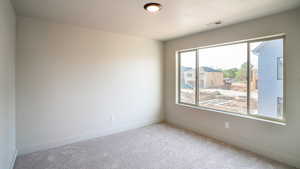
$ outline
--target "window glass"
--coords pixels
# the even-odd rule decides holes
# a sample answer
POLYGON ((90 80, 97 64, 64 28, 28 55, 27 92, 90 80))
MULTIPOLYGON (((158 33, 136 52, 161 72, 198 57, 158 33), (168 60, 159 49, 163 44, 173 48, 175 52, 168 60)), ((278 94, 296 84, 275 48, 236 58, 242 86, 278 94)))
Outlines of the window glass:
POLYGON ((283 101, 282 97, 278 97, 277 100, 277 117, 279 118, 283 118, 283 101))
POLYGON ((281 57, 277 57, 277 80, 283 80, 283 58, 281 57))
POLYGON ((283 39, 277 39, 275 40, 270 40, 250 43, 251 72, 253 77, 254 76, 256 80, 255 84, 250 85, 250 113, 256 115, 274 118, 282 119, 283 103, 283 66, 283 39))
POLYGON ((237 113, 247 114, 247 43, 240 43, 242 44, 237 44, 201 49, 198 50, 199 62, 199 101, 198 105, 202 107, 225 111, 237 113))
POLYGON ((188 52, 181 52, 179 53, 180 65, 180 102, 185 103, 191 104, 195 104, 195 97, 196 89, 195 91, 196 77, 196 51, 190 51, 188 52))

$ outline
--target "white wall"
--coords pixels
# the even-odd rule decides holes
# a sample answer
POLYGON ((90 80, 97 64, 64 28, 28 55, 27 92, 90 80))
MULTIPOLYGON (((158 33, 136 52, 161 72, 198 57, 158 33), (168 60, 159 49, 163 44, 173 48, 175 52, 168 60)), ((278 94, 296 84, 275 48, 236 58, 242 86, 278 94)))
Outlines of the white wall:
POLYGON ((14 158, 16 150, 15 147, 15 124, 14 101, 14 69, 15 47, 15 16, 14 11, 11 5, 9 0, 0 0, 0 169, 7 169, 11 168, 14 158))
POLYGON ((134 37, 60 24, 19 17, 17 31, 16 87, 17 131, 17 147, 21 154, 65 144, 84 139, 105 135, 119 131, 142 126, 160 121, 162 117, 162 42, 134 37))
POLYGON ((165 42, 165 79, 164 83, 165 89, 165 102, 166 120, 171 123, 181 126, 235 145, 287 163, 292 165, 300 167, 300 106, 299 102, 300 90, 300 71, 299 67, 300 59, 299 54, 300 32, 300 9, 288 12, 250 21, 214 30, 196 34, 181 38, 165 42), (286 110, 285 115, 287 119, 287 127, 255 120, 249 119, 213 112, 197 110, 190 108, 180 106, 175 104, 175 83, 176 85, 175 74, 176 70, 175 65, 175 51, 178 50, 228 42, 253 38, 280 33, 286 33, 286 74, 285 78, 286 82, 286 110), (224 129, 224 121, 230 122, 231 129, 224 129))

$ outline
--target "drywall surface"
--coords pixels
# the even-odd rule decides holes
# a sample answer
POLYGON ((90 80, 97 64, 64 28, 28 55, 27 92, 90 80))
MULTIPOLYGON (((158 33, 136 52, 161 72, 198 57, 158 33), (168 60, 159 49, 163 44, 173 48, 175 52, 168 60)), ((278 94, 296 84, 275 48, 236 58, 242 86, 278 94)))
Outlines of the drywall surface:
POLYGON ((299 50, 300 38, 300 9, 295 10, 234 25, 181 38, 165 42, 165 66, 164 73, 165 96, 164 100, 166 115, 166 121, 182 127, 194 130, 202 134, 210 136, 226 142, 258 153, 266 156, 295 166, 300 167, 300 106, 299 102, 300 90, 300 70, 299 66, 300 60, 299 50), (285 58, 286 66, 285 86, 286 92, 286 109, 285 116, 287 120, 287 126, 283 126, 255 120, 238 117, 230 115, 184 107, 176 104, 176 61, 175 52, 178 50, 204 46, 254 38, 279 33, 286 33, 286 54, 285 58), (230 128, 225 130, 224 122, 229 122, 230 128))
POLYGON ((14 95, 14 69, 15 47, 15 16, 14 11, 11 5, 9 0, 0 0, 0 169, 10 169, 14 162, 14 158, 16 150, 15 141, 15 128, 14 95))
POLYGON ((17 83, 16 87, 17 131, 17 146, 20 154, 36 151, 94 137, 105 135, 132 128, 139 127, 160 121, 162 117, 162 43, 157 41, 88 29, 73 26, 42 21, 23 17, 18 17, 17 37, 16 79, 17 83))

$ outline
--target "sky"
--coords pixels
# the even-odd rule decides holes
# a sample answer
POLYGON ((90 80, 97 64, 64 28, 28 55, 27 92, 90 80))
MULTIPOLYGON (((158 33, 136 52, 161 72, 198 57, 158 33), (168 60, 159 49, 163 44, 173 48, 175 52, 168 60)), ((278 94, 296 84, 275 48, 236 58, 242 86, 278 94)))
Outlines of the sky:
MULTIPOLYGON (((205 66, 217 69, 221 69, 240 68, 240 67, 243 63, 247 62, 247 43, 242 43, 240 44, 228 45, 202 49, 199 49, 199 66, 205 66)), ((188 67, 195 67, 195 53, 193 50, 192 52, 188 52, 184 53, 181 54, 182 57, 181 62, 182 65, 188 67)), ((256 67, 257 63, 257 58, 253 57, 253 59, 251 59, 252 64, 256 67)), ((257 43, 252 43, 251 45, 251 49, 253 49, 261 43, 261 42, 257 43)), ((250 55, 254 56, 256 55, 252 54, 250 55)))

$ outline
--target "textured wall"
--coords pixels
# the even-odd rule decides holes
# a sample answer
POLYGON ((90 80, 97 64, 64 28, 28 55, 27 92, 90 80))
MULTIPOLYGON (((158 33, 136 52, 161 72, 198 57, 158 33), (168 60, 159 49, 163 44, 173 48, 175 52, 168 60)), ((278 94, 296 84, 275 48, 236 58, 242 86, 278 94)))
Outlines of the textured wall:
POLYGON ((16 73, 17 87, 17 145, 21 154, 98 136, 112 133, 122 130, 145 125, 161 120, 162 90, 162 46, 161 42, 134 37, 60 24, 19 17, 18 19, 16 73))

